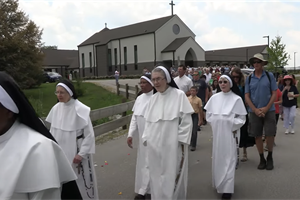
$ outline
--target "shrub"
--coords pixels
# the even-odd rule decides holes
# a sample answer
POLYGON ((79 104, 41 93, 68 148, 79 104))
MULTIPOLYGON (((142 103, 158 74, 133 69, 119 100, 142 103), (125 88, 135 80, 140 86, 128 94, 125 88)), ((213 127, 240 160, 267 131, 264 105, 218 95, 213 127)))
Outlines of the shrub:
POLYGON ((76 93, 78 97, 84 96, 85 92, 86 92, 86 88, 84 87, 82 83, 83 81, 82 79, 78 77, 78 78, 75 79, 75 83, 74 85, 76 93))

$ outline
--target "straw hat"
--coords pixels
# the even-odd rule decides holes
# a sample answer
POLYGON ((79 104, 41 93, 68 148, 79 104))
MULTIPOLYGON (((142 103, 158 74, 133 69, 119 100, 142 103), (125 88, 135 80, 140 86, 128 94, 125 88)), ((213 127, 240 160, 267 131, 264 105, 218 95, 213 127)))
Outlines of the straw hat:
POLYGON ((268 61, 264 59, 263 55, 259 53, 255 54, 251 59, 250 57, 249 61, 251 65, 253 64, 253 60, 256 59, 258 59, 264 62, 265 65, 269 64, 268 63, 268 61))

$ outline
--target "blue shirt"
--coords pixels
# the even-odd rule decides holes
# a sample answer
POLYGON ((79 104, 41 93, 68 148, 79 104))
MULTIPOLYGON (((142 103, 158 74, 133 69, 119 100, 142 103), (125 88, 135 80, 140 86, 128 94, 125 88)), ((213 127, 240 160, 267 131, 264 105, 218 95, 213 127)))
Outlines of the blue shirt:
MULTIPOLYGON (((256 108, 261 108, 266 106, 269 102, 272 95, 270 89, 270 87, 272 91, 276 91, 277 89, 277 85, 274 77, 272 73, 269 73, 270 78, 270 82, 267 76, 265 71, 264 70, 260 78, 256 77, 254 72, 249 76, 251 76, 250 85, 249 84, 249 77, 247 77, 245 87, 245 94, 249 93, 250 94, 250 98, 252 102, 256 108)), ((270 107, 269 111, 275 111, 275 107, 274 104, 270 107)), ((253 112, 250 107, 248 112, 253 112)))

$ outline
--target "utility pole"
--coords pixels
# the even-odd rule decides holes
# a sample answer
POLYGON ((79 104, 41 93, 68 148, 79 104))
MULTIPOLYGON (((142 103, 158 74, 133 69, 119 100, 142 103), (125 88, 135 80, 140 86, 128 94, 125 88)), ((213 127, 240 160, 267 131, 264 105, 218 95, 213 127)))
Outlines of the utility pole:
POLYGON ((298 52, 294 52, 294 73, 296 70, 296 53, 298 52))
MULTIPOLYGON (((268 40, 268 50, 269 48, 269 36, 263 36, 263 38, 267 38, 268 40)), ((269 58, 269 53, 267 54, 268 56, 268 60, 269 58)))

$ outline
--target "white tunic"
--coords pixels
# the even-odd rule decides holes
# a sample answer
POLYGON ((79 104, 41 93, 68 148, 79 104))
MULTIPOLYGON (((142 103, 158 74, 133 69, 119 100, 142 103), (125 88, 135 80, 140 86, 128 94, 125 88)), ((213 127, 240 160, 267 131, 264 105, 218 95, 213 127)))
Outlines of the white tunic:
POLYGON ((146 122, 145 129, 142 138, 144 143, 148 149, 150 178, 151 196, 152 199, 158 200, 165 199, 163 200, 185 199, 187 190, 188 158, 188 147, 190 143, 192 130, 192 120, 191 115, 194 111, 189 102, 186 96, 182 91, 175 88, 170 87, 163 93, 158 92, 153 95, 149 102, 145 116, 146 122))
POLYGON ((145 120, 144 115, 149 101, 153 94, 153 90, 148 93, 141 94, 136 100, 133 109, 132 108, 133 113, 129 129, 128 136, 129 137, 135 138, 136 139, 134 140, 138 142, 137 161, 136 167, 135 188, 135 193, 139 194, 144 195, 147 193, 151 194, 150 193, 150 184, 149 169, 147 164, 148 156, 147 158, 146 146, 144 146, 142 141, 142 137, 144 130, 145 124, 145 120))
POLYGON ((64 151, 77 176, 78 176, 77 183, 83 199, 98 199, 98 194, 97 181, 94 167, 93 156, 91 155, 95 153, 95 140, 93 128, 89 115, 90 113, 90 108, 86 106, 77 100, 72 99, 66 103, 58 102, 51 110, 46 119, 47 122, 51 123, 50 131, 53 136, 57 141, 64 151), (73 163, 73 160, 77 154, 83 158, 80 167, 78 167, 79 165, 73 163))
POLYGON ((181 90, 185 93, 186 93, 190 90, 193 85, 193 84, 192 80, 185 75, 181 76, 183 77, 176 76, 178 77, 174 78, 174 80, 180 90, 181 90))
POLYGON ((0 156, 1 160, 0 175, 0 200, 6 200, 10 199, 21 200, 50 199, 54 200, 61 199, 61 186, 62 184, 76 179, 76 176, 67 160, 67 159, 61 148, 53 141, 23 124, 18 121, 16 121, 12 127, 3 135, 0 136, 0 156))
POLYGON ((246 120, 246 115, 247 113, 242 99, 237 95, 230 91, 231 92, 225 93, 221 92, 214 95, 210 98, 205 107, 206 111, 206 120, 211 123, 213 134, 212 173, 213 182, 213 186, 216 188, 218 193, 234 193, 234 185, 235 169, 237 160, 236 135, 233 134, 233 131, 237 131, 242 127, 246 120))

